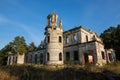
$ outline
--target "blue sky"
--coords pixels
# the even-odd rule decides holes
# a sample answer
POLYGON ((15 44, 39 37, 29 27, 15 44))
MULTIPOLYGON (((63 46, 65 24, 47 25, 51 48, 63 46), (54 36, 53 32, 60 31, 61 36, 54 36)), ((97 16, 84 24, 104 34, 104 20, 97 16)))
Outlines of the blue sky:
POLYGON ((114 26, 116 27, 119 23, 120 25, 120 0, 0 0, 0 49, 13 40, 15 36, 24 36, 28 45, 30 42, 34 42, 37 45, 39 45, 42 39, 43 41, 44 37, 44 30, 47 21, 46 18, 49 13, 53 13, 55 11, 59 16, 59 20, 61 19, 63 20, 63 24, 64 30, 67 30, 72 28, 76 26, 80 26, 81 25, 99 34, 109 27, 110 26, 114 26))

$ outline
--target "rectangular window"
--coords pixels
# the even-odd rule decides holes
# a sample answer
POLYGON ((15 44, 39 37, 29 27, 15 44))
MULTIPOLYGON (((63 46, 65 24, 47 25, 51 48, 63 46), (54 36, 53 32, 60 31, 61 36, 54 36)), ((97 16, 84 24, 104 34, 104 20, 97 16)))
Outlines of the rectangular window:
POLYGON ((109 53, 108 52, 109 60, 112 61, 112 55, 113 54, 109 53))
POLYGON ((105 59, 105 55, 103 51, 101 52, 102 58, 103 59, 105 59))
POLYGON ((74 51, 74 61, 78 61, 79 59, 78 51, 74 51))
POLYGON ((70 61, 70 53, 68 52, 66 52, 66 61, 70 61))

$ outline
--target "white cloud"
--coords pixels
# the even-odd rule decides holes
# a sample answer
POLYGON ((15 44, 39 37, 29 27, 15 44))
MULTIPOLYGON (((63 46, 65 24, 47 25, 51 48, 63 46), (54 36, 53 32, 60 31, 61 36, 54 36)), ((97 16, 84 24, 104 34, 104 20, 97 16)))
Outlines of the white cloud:
MULTIPOLYGON (((21 28, 21 30, 25 31, 25 34, 26 32, 29 37, 30 35, 31 41, 32 39, 35 43, 39 44, 41 40, 40 35, 41 37, 40 33, 41 34, 39 31, 39 30, 31 28, 33 27, 31 26, 30 26, 16 22, 17 21, 13 21, 9 19, 2 16, 0 16, 0 24, 10 24, 15 26, 16 27, 21 28)), ((43 34, 42 33, 42 35, 43 35, 43 34)))

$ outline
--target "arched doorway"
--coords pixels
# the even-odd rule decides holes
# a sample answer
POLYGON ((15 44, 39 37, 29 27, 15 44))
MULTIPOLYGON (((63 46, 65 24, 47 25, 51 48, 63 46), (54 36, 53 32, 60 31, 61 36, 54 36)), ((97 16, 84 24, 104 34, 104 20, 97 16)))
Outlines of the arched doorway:
POLYGON ((89 50, 84 53, 83 54, 82 60, 82 64, 93 64, 94 62, 94 58, 93 51, 91 50, 89 50))

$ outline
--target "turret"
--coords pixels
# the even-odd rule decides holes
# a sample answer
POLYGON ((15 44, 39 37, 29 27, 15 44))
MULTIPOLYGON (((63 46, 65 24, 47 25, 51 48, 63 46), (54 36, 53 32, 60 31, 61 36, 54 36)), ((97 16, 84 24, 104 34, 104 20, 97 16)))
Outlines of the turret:
POLYGON ((49 14, 47 17, 47 27, 50 26, 54 27, 54 28, 58 26, 57 23, 58 15, 56 14, 49 14))
POLYGON ((47 17, 47 23, 45 35, 46 35, 46 64, 63 64, 63 33, 62 22, 61 20, 58 27, 58 15, 54 13, 53 14, 49 14, 47 17))

